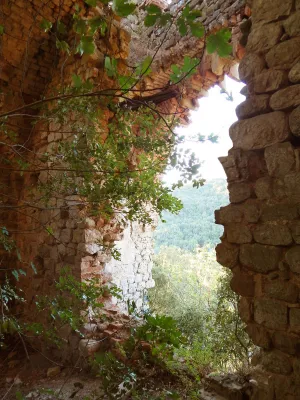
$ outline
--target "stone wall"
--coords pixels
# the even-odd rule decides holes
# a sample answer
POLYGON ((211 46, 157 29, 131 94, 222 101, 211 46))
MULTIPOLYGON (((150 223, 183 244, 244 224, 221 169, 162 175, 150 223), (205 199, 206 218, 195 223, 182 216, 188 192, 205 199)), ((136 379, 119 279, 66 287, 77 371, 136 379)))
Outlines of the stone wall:
POLYGON ((231 204, 216 211, 216 222, 225 226, 224 235, 216 250, 218 262, 234 272, 230 287, 241 296, 239 308, 241 317, 247 325, 247 331, 254 343, 263 350, 254 357, 254 378, 258 380, 258 387, 253 398, 262 399, 294 400, 299 399, 300 387, 300 248, 299 244, 300 208, 299 130, 300 120, 300 1, 253 0, 251 5, 252 11, 252 27, 246 48, 246 53, 239 67, 240 78, 247 84, 246 99, 237 109, 238 121, 229 129, 233 145, 227 156, 220 159, 227 175, 231 204))

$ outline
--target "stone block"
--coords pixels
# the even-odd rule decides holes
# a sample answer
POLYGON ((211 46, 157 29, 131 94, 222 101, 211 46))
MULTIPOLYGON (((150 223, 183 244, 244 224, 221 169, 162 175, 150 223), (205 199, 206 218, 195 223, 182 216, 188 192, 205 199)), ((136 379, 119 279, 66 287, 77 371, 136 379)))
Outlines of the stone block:
POLYGON ((273 246, 268 246, 257 244, 245 244, 240 247, 240 255, 239 257, 241 264, 245 266, 254 271, 261 273, 267 273, 278 269, 278 265, 280 260, 281 254, 281 249, 277 247, 273 246))
POLYGON ((290 229, 292 234, 292 236, 294 240, 297 244, 300 244, 300 221, 298 220, 296 221, 294 221, 289 224, 290 229))
POLYGON ((268 223, 256 226, 253 232, 253 236, 255 241, 262 244, 279 246, 280 245, 286 246, 292 244, 293 240, 289 228, 285 225, 272 223, 266 224, 268 223))
POLYGON ((239 251, 238 246, 233 245, 226 242, 222 242, 224 243, 219 243, 216 247, 216 256, 217 262, 221 264, 223 266, 231 269, 237 264, 239 251))
MULTIPOLYGON (((281 110, 286 109, 300 105, 300 84, 296 84, 298 85, 293 85, 278 91, 271 96, 270 103, 270 107, 274 110, 281 110)), ((300 46, 300 41, 299 43, 299 48, 300 46)))
POLYGON ((287 34, 291 37, 300 35, 300 11, 296 11, 296 12, 291 14, 283 23, 284 28, 287 34))
POLYGON ((252 241, 252 235, 250 230, 246 225, 240 224, 231 224, 226 226, 225 231, 227 239, 229 243, 234 243, 238 244, 249 243, 252 241))
POLYGON ((247 297, 251 297, 254 295, 254 291, 255 285, 253 276, 246 272, 241 270, 240 268, 235 268, 233 271, 233 276, 230 282, 230 286, 233 291, 241 296, 247 297))
POLYGON ((291 358, 287 355, 277 350, 274 350, 270 352, 265 352, 262 359, 262 364, 264 368, 268 371, 278 374, 288 375, 292 372, 293 368, 292 367, 291 358))
POLYGON ((291 199, 292 200, 298 201, 299 200, 300 192, 300 174, 299 172, 295 172, 284 176, 283 180, 284 188, 285 195, 291 199))
POLYGON ((255 322, 268 328, 278 330, 286 330, 288 322, 288 309, 285 304, 275 300, 266 298, 256 298, 254 301, 254 318, 255 322))
POLYGON ((257 53, 263 53, 267 51, 273 47, 279 42, 282 35, 283 31, 281 23, 272 23, 268 24, 255 25, 253 29, 251 30, 249 35, 246 48, 248 52, 257 53))
POLYGON ((217 224, 220 224, 225 225, 233 222, 237 223, 241 222, 243 218, 243 214, 240 209, 240 207, 235 205, 227 205, 229 206, 222 207, 218 210, 215 211, 215 219, 217 224))
POLYGON ((246 82, 244 83, 250 82, 253 78, 255 76, 261 72, 264 68, 266 64, 264 58, 256 54, 252 53, 249 53, 244 56, 239 65, 239 74, 241 81, 246 82))
POLYGON ((300 56, 300 36, 280 43, 274 47, 267 53, 266 58, 267 63, 269 68, 289 69, 299 60, 300 56))
POLYGON ((266 148, 264 154, 269 175, 272 176, 278 176, 278 177, 286 175, 294 169, 296 160, 295 159, 295 154, 293 146, 288 142, 283 143, 278 143, 273 145, 266 148))
POLYGON ((283 0, 253 0, 252 9, 252 14, 253 22, 256 23, 261 21, 265 23, 266 22, 276 21, 277 20, 282 18, 280 17, 288 16, 291 12, 293 5, 293 0, 281 1, 283 0))
POLYGON ((84 234, 84 230, 80 229, 76 229, 74 230, 73 231, 73 241, 74 243, 78 243, 83 242, 84 234))
POLYGON ((237 106, 236 110, 236 114, 239 119, 245 119, 257 116, 258 115, 266 113, 270 111, 269 102, 270 95, 266 94, 262 94, 264 95, 254 95, 250 96, 243 102, 237 106))
POLYGON ((292 272, 299 274, 300 274, 300 246, 294 246, 285 253, 285 259, 289 266, 292 272))
POLYGON ((230 136, 233 142, 233 147, 245 150, 260 149, 285 140, 289 137, 289 128, 286 116, 283 112, 279 111, 257 116, 246 120, 238 121, 230 127, 230 136))
POLYGON ((99 230, 95 229, 85 229, 84 232, 84 241, 87 243, 96 243, 101 241, 102 239, 102 235, 99 230))
POLYGON ((275 331, 272 336, 272 341, 275 348, 289 354, 298 354, 300 350, 300 342, 298 336, 288 333, 275 331))
POLYGON ((291 69, 288 75, 290 82, 295 83, 299 83, 300 81, 300 62, 297 62, 291 69))
POLYGON ((271 178, 267 177, 262 177, 256 181, 254 191, 255 189, 255 193, 258 199, 263 200, 270 199, 273 195, 272 185, 272 181, 271 178))
POLYGON ((229 195, 230 201, 233 203, 239 203, 247 199, 251 196, 251 188, 249 184, 243 183, 232 183, 228 185, 229 195))
POLYGON ((299 296, 299 288, 294 284, 289 282, 285 282, 281 280, 276 280, 274 281, 266 281, 263 286, 263 290, 267 297, 269 297, 284 301, 291 303, 297 303, 299 296))
POLYGON ((245 329, 249 336, 252 340, 254 344, 265 349, 269 349, 271 346, 271 338, 269 333, 266 329, 259 325, 252 323, 248 324, 245 329))
POLYGON ((297 107, 297 108, 292 111, 289 117, 289 126, 292 133, 296 136, 300 136, 300 106, 297 107))
POLYGON ((290 311, 290 327, 292 331, 299 334, 300 332, 300 308, 291 308, 290 311))
POLYGON ((259 94, 264 93, 273 92, 279 89, 288 85, 288 74, 286 71, 275 69, 270 69, 262 71, 259 75, 256 75, 251 83, 253 87, 254 92, 259 94))
POLYGON ((92 355, 99 350, 100 350, 101 346, 101 341, 98 341, 90 339, 81 339, 79 343, 79 349, 83 356, 87 357, 92 355))
POLYGON ((253 308, 251 300, 245 297, 241 297, 238 304, 238 308, 239 314, 243 322, 247 323, 247 324, 252 320, 253 314, 253 308))
POLYGON ((262 206, 261 217, 261 221, 265 222, 283 220, 292 220, 298 218, 298 212, 297 205, 288 203, 286 204, 274 204, 262 206))
POLYGON ((60 234, 59 236, 59 240, 64 243, 68 243, 72 241, 72 230, 70 229, 62 229, 60 234))

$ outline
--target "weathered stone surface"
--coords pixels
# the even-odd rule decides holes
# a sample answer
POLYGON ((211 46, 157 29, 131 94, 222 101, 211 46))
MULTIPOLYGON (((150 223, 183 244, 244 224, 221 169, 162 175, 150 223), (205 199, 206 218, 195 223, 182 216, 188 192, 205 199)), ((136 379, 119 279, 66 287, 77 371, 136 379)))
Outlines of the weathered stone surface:
POLYGON ((254 223, 258 221, 260 217, 261 212, 260 208, 260 204, 255 201, 257 200, 253 200, 251 199, 239 207, 240 209, 243 213, 245 221, 250 223, 254 223))
POLYGON ((235 292, 242 296, 248 297, 252 297, 254 294, 255 285, 253 276, 246 272, 241 270, 240 268, 235 268, 233 271, 233 276, 230 283, 231 289, 235 292))
POLYGON ((265 349, 269 349, 271 346, 271 340, 269 332, 266 329, 259 325, 252 323, 251 323, 247 325, 246 329, 245 329, 248 334, 252 340, 254 344, 265 349))
POLYGON ((285 282, 280 280, 276 280, 274 281, 266 281, 264 284, 264 293, 269 297, 285 301, 291 303, 295 303, 298 301, 299 295, 299 288, 294 284, 289 282, 285 282))
POLYGON ((271 178, 267 177, 264 177, 257 180, 255 186, 255 193, 258 199, 263 200, 271 198, 273 193, 272 186, 272 182, 271 178))
POLYGON ((230 201, 233 203, 238 203, 243 201, 247 199, 251 196, 251 188, 248 184, 244 183, 233 183, 228 185, 229 195, 230 201))
POLYGON ((296 273, 300 274, 300 246, 294 246, 286 252, 285 257, 285 259, 289 266, 292 271, 296 273))
POLYGON ((254 23, 261 21, 267 22, 270 21, 275 21, 284 16, 288 16, 292 9, 293 5, 293 1, 291 0, 284 1, 280 0, 273 0, 275 1, 267 0, 253 0, 253 6, 252 4, 253 11, 252 18, 254 23))
POLYGON ((296 221, 294 221, 289 224, 290 229, 292 234, 292 236, 294 240, 297 244, 300 244, 300 221, 298 220, 296 221))
POLYGON ((292 171, 295 166, 295 154, 293 146, 288 142, 284 143, 278 143, 266 148, 264 154, 266 162, 269 175, 274 176, 283 176, 287 174, 292 171))
POLYGON ((96 352, 101 348, 101 342, 99 341, 94 340, 90 339, 81 339, 79 343, 79 349, 80 351, 85 357, 90 356, 96 352))
POLYGON ((261 149, 273 144, 286 140, 289 136, 289 129, 286 117, 284 113, 279 111, 263 115, 261 115, 245 120, 239 121, 233 124, 230 129, 230 136, 233 142, 233 148, 240 148, 244 150, 261 149))
POLYGON ((237 106, 236 110, 236 114, 239 119, 244 119, 253 117, 262 114, 269 112, 271 109, 269 106, 269 100, 270 96, 266 94, 262 95, 253 95, 249 97, 243 102, 237 106))
POLYGON ((268 69, 255 76, 251 84, 255 93, 263 93, 272 92, 281 88, 288 85, 288 75, 286 71, 279 70, 273 69, 268 69))
POLYGON ((298 37, 281 43, 272 48, 266 55, 266 60, 269 68, 273 68, 286 69, 290 68, 299 60, 300 56, 300 38, 298 37))
POLYGON ((226 242, 225 242, 218 244, 216 247, 216 256, 218 263, 227 268, 232 268, 237 264, 239 251, 238 246, 233 245, 226 242))
POLYGON ((283 23, 284 28, 287 34, 291 37, 300 35, 300 11, 297 11, 289 16, 283 23))
POLYGON ((60 234, 59 238, 61 242, 66 243, 67 243, 71 242, 72 238, 72 230, 70 229, 63 229, 60 234))
POLYGON ((293 354, 295 354, 299 352, 300 348, 300 343, 299 339, 296 335, 284 333, 285 332, 277 332, 275 331, 272 336, 272 340, 274 347, 286 353, 293 354))
POLYGON ((291 199, 294 198, 298 200, 298 198, 300 195, 300 174, 299 172, 295 172, 284 176, 283 180, 285 195, 291 198, 291 199))
POLYGON ((300 333, 300 308, 291 308, 290 311, 290 322, 291 330, 296 333, 300 333))
MULTIPOLYGON (((270 101, 270 107, 274 110, 281 110, 289 108, 298 106, 300 103, 300 84, 298 85, 293 85, 286 88, 280 90, 272 95, 270 101)), ((299 42, 299 46, 300 48, 300 44, 299 42)))
POLYGON ((300 61, 293 66, 288 75, 290 82, 295 83, 299 83, 300 81, 300 61))
POLYGON ((268 371, 280 374, 287 375, 291 373, 292 371, 291 359, 285 354, 279 351, 271 351, 273 352, 264 353, 264 355, 262 359, 262 364, 268 371))
POLYGON ((281 24, 282 23, 271 23, 269 24, 261 25, 257 25, 256 29, 252 29, 248 37, 247 46, 247 51, 255 53, 263 53, 267 51, 273 47, 279 42, 282 35, 283 30, 281 24))
POLYGON ((298 210, 297 206, 298 205, 286 203, 288 204, 278 204, 266 205, 262 207, 261 216, 261 220, 264 222, 272 221, 285 220, 292 220, 298 218, 298 210))
POLYGON ((243 322, 247 323, 251 321, 253 318, 253 307, 252 303, 250 299, 245 297, 241 297, 239 301, 238 306, 239 314, 243 322))
POLYGON ((297 108, 292 111, 289 117, 289 125, 292 133, 296 136, 300 136, 300 106, 297 107, 297 108))
POLYGON ((250 230, 246 225, 240 224, 229 224, 225 229, 226 236, 229 243, 234 243, 238 244, 249 243, 252 241, 252 235, 250 230))
POLYGON ((242 81, 246 83, 250 81, 253 77, 261 72, 264 68, 266 64, 264 58, 254 53, 247 53, 242 60, 239 65, 239 76, 241 80, 242 81))
POLYGON ((264 224, 256 226, 253 232, 254 240, 259 243, 269 245, 275 245, 277 246, 282 245, 287 246, 285 245, 290 245, 293 241, 289 228, 286 225, 270 223, 268 224, 264 224))
POLYGON ((252 270, 261 273, 267 273, 277 269, 281 254, 281 250, 277 247, 273 246, 266 246, 258 244, 246 244, 241 246, 240 251, 240 256, 239 258, 242 265, 246 266, 252 270))
POLYGON ((222 207, 218 210, 215 211, 215 215, 216 223, 219 224, 225 225, 234 222, 238 223, 242 221, 243 215, 241 211, 239 206, 233 205, 227 205, 229 206, 222 207))
POLYGON ((254 300, 254 319, 257 323, 269 328, 277 330, 284 330, 287 328, 288 318, 288 310, 286 305, 281 302, 272 299, 262 298, 258 298, 254 300))

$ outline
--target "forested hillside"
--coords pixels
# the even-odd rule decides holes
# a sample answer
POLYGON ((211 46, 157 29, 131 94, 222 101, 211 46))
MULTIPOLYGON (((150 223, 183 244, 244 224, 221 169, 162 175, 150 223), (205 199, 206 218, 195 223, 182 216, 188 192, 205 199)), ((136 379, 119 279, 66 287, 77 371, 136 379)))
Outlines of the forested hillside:
POLYGON ((161 246, 175 246, 179 248, 191 251, 200 246, 209 245, 214 245, 218 242, 223 230, 221 226, 216 225, 214 221, 214 211, 222 206, 228 204, 228 199, 227 184, 225 179, 217 179, 206 182, 203 186, 198 189, 188 185, 176 191, 175 195, 183 201, 183 208, 179 214, 175 215, 168 213, 164 214, 165 223, 160 222, 157 228, 155 238, 155 248, 158 252, 161 246))

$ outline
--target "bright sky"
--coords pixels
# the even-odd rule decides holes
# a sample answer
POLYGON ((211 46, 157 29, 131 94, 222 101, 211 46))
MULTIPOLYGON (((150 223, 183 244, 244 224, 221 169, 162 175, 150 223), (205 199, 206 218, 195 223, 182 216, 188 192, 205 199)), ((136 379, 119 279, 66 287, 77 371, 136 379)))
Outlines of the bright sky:
MULTIPOLYGON (((244 84, 235 81, 226 76, 223 85, 229 94, 232 93, 233 101, 226 100, 227 94, 221 94, 221 88, 217 85, 209 90, 209 96, 199 99, 199 107, 196 111, 191 111, 191 122, 188 126, 178 128, 177 132, 181 135, 187 136, 199 133, 206 136, 212 133, 218 136, 218 143, 216 144, 209 142, 202 143, 188 142, 184 145, 184 148, 190 148, 195 152, 197 157, 202 161, 201 172, 202 177, 206 179, 225 178, 225 173, 218 159, 218 157, 227 155, 228 150, 233 146, 229 134, 229 128, 237 119, 235 112, 235 108, 246 98, 239 93, 244 84)), ((166 181, 171 182, 177 181, 179 177, 175 171, 169 171, 166 175, 166 181)))

